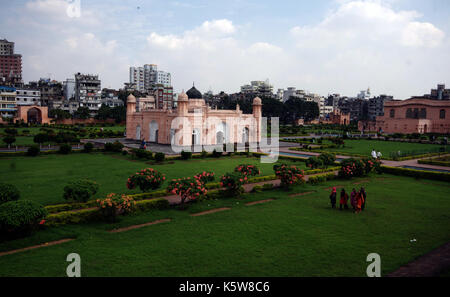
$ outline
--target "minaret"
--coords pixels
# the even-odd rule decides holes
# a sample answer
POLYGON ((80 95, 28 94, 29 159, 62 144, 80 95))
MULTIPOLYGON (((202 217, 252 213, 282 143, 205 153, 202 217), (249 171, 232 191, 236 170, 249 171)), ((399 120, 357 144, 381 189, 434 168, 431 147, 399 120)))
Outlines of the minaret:
POLYGON ((188 97, 184 91, 183 91, 178 95, 177 108, 177 113, 180 115, 186 115, 188 112, 188 97))
POLYGON ((136 112, 136 99, 134 95, 132 94, 130 94, 127 98, 127 115, 130 115, 136 112))
POLYGON ((262 107, 262 102, 260 98, 259 97, 255 97, 253 101, 253 116, 255 119, 256 127, 256 142, 258 142, 258 144, 261 140, 261 127, 262 107))
POLYGON ((133 116, 136 111, 136 99, 134 95, 130 94, 127 98, 127 102, 126 119, 126 138, 133 139, 133 133, 135 133, 135 131, 136 127, 132 128, 133 122, 133 116))

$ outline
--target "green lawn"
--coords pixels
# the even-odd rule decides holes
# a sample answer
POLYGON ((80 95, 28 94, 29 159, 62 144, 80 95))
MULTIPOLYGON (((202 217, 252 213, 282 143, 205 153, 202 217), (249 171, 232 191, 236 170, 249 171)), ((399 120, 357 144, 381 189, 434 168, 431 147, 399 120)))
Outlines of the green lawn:
POLYGON ((76 252, 81 256, 81 276, 303 276, 364 276, 368 264, 365 259, 369 253, 378 253, 381 257, 381 267, 383 276, 450 240, 450 201, 448 195, 449 183, 395 176, 383 175, 384 179, 375 176, 364 184, 368 194, 366 211, 358 215, 345 211, 332 210, 329 205, 329 185, 343 185, 349 192, 357 180, 329 182, 315 186, 298 186, 289 192, 278 190, 245 195, 245 200, 231 199, 197 202, 186 211, 170 210, 148 212, 125 217, 116 225, 98 223, 51 228, 37 233, 31 237, 0 244, 0 250, 6 250, 63 238, 76 238, 76 240, 63 244, 0 257, 0 276, 65 276, 67 254, 76 252), (107 233, 106 229, 143 223, 162 218, 172 218, 171 222, 150 226, 121 233, 107 233), (232 207, 228 211, 190 218, 189 213, 224 206, 232 207), (276 201, 245 207, 244 202, 275 197, 276 201), (289 193, 296 193, 306 191, 317 191, 311 194, 297 197, 289 197, 289 193))
MULTIPOLYGON (((273 175, 272 164, 261 164, 259 158, 235 157, 224 157, 217 159, 212 158, 200 159, 195 159, 184 161, 178 160, 171 162, 174 164, 152 165, 147 164, 143 161, 135 161, 117 154, 108 154, 96 153, 90 154, 76 153, 65 156, 56 154, 36 157, 26 157, 0 158, 0 181, 16 185, 20 191, 22 199, 31 199, 44 204, 66 203, 63 198, 63 188, 69 181, 84 178, 94 180, 100 184, 100 190, 94 198, 103 197, 112 192, 119 193, 137 193, 138 190, 129 191, 126 187, 126 179, 138 170, 151 167, 166 174, 166 181, 175 178, 191 176, 205 170, 213 171, 219 177, 226 172, 233 171, 236 166, 242 163, 249 163, 257 165, 261 169, 262 175, 273 175)), ((306 169, 304 162, 296 162, 296 166, 306 169)), ((282 161, 286 163, 290 163, 287 159, 282 161)), ((163 186, 167 185, 167 181, 163 186)))
POLYGON ((391 152, 395 152, 402 151, 400 152, 413 151, 424 151, 437 149, 443 146, 440 145, 428 144, 413 143, 399 142, 390 141, 370 140, 347 140, 349 139, 345 140, 345 147, 337 148, 332 149, 328 148, 325 150, 332 152, 344 152, 365 155, 370 156, 372 149, 374 149, 378 152, 381 152, 383 157, 389 157, 391 152))

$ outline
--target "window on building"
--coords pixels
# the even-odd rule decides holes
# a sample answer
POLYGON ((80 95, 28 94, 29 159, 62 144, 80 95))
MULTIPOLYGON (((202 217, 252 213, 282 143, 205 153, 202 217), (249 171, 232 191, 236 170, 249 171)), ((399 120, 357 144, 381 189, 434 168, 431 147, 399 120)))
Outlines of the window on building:
POLYGON ((446 117, 445 113, 445 109, 441 109, 440 112, 440 119, 445 119, 445 115, 446 117))
POLYGON ((395 109, 391 109, 390 112, 390 117, 393 118, 395 117, 395 109))
POLYGON ((426 117, 426 108, 422 108, 420 109, 419 118, 425 119, 426 117))

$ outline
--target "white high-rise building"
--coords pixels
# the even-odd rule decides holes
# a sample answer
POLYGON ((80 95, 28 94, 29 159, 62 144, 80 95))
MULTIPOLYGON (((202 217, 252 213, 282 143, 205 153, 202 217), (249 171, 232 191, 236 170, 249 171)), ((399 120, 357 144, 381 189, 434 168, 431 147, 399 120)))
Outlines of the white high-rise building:
POLYGON ((149 89, 151 89, 153 85, 157 84, 161 84, 165 86, 171 86, 171 75, 169 72, 161 71, 157 71, 157 65, 153 64, 146 64, 142 67, 130 67, 130 84, 136 84, 136 90, 141 92, 145 92, 149 89))

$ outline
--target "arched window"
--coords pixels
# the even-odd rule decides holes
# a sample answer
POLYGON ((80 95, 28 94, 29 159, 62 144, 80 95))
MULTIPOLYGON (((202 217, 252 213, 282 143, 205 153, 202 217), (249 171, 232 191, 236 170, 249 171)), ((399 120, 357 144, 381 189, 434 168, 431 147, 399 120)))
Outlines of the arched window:
POLYGON ((440 119, 445 119, 446 114, 445 109, 441 109, 440 112, 440 119))
POLYGON ((393 118, 395 117, 395 109, 391 109, 390 112, 390 117, 393 118))

